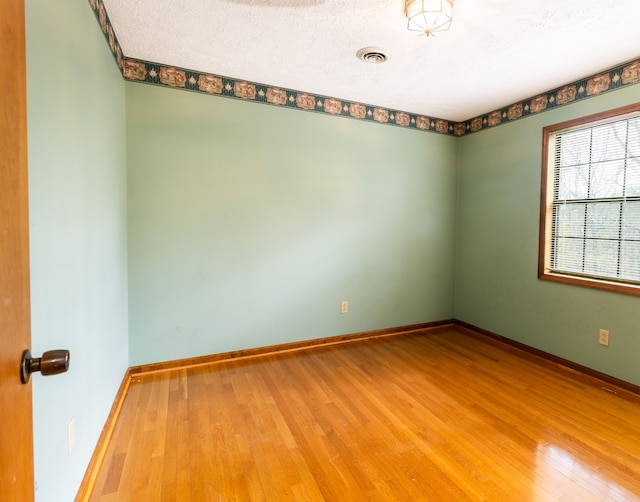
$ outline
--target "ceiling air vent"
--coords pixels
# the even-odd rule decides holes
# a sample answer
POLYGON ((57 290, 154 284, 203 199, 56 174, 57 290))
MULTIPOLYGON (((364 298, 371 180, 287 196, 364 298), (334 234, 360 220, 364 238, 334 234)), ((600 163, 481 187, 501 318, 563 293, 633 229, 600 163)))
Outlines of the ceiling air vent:
POLYGON ((374 64, 378 64, 386 62, 389 58, 389 54, 384 50, 380 48, 376 47, 366 47, 359 50, 356 54, 359 59, 365 62, 374 64))

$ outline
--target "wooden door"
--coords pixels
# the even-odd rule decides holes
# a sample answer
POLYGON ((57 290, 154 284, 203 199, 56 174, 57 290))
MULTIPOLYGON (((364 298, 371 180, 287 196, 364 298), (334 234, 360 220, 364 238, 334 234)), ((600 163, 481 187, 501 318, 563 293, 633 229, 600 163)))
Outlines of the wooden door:
POLYGON ((30 313, 27 165, 26 86, 26 70, 24 0, 0 0, 0 255, 0 500, 25 502, 34 500, 32 412, 31 384, 22 384, 20 378, 20 363, 23 350, 30 348, 30 313))

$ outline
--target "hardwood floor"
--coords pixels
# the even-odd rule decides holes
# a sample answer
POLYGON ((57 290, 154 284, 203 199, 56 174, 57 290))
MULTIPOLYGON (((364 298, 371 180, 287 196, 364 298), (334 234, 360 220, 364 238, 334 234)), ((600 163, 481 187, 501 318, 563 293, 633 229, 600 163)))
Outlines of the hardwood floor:
POLYGON ((92 501, 366 501, 389 500, 426 501, 580 501, 609 500, 640 501, 640 396, 607 386, 598 380, 542 361, 513 348, 475 336, 461 328, 446 327, 425 331, 137 376, 133 379, 92 496, 92 501))

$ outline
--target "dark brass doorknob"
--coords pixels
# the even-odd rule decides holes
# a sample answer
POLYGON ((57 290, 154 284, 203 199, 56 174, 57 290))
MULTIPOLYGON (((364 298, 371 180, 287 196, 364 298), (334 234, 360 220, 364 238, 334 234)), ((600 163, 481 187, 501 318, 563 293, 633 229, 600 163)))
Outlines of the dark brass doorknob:
POLYGON ((23 384, 29 383, 31 373, 39 371, 44 375, 53 375, 66 372, 69 368, 70 354, 69 350, 53 350, 44 352, 41 358, 32 358, 29 350, 25 350, 21 362, 21 380, 23 384))

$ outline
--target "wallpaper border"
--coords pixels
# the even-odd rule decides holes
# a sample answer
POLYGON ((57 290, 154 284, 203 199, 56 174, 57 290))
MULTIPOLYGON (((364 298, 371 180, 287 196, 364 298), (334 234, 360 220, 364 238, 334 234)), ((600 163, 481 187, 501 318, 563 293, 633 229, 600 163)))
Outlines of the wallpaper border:
POLYGON ((568 84, 461 122, 455 122, 408 112, 326 96, 192 70, 170 65, 129 58, 124 55, 102 0, 88 0, 124 80, 193 91, 206 94, 331 115, 459 137, 531 116, 640 82, 640 58, 628 62, 568 84))
POLYGON ((640 59, 636 59, 571 83, 489 112, 470 119, 458 125, 464 124, 464 132, 460 136, 524 118, 609 92, 640 82, 640 59))

